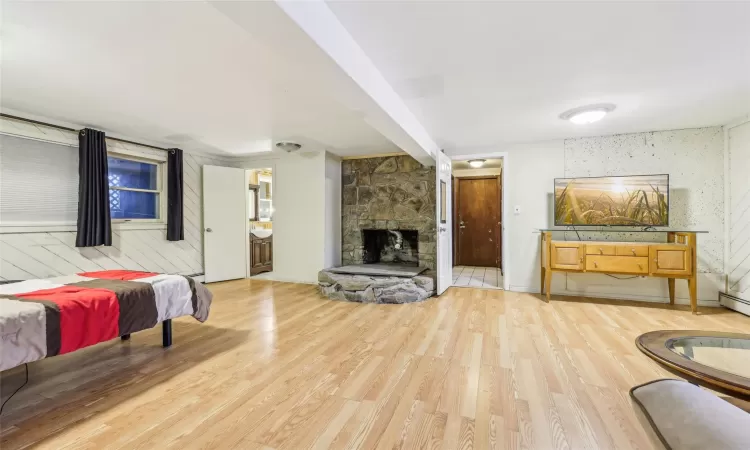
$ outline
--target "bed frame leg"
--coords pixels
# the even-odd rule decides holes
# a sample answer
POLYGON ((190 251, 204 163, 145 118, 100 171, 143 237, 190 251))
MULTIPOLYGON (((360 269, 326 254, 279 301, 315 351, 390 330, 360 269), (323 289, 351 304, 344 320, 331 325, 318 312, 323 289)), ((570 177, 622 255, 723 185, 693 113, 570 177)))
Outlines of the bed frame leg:
POLYGON ((126 335, 122 335, 121 338, 122 341, 126 341, 130 340, 131 335, 129 334, 124 334, 126 335))
POLYGON ((171 319, 163 320, 162 326, 163 324, 163 334, 162 332, 163 340, 163 347, 166 348, 172 346, 172 334, 171 319))

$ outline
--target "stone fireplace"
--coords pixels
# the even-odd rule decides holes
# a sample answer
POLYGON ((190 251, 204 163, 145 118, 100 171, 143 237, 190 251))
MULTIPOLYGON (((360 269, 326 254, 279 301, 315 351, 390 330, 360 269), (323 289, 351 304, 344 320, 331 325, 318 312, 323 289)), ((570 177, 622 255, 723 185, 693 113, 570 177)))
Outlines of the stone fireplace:
POLYGON ((434 270, 436 257, 436 239, 437 235, 435 206, 436 186, 436 178, 435 167, 423 166, 409 155, 348 160, 342 161, 342 260, 343 265, 364 263, 365 241, 363 230, 380 230, 404 232, 415 231, 417 260, 418 265, 434 270))
POLYGON ((424 300, 435 293, 435 275, 437 227, 436 222, 436 167, 424 166, 408 155, 394 156, 346 160, 342 161, 342 266, 322 271, 318 274, 321 293, 333 299, 377 303, 405 303, 424 300))

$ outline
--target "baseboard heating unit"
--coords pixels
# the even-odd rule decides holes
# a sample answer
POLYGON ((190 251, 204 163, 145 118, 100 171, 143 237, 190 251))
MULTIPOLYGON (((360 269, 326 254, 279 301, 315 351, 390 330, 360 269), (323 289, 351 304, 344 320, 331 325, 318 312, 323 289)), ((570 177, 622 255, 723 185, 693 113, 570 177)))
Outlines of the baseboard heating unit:
POLYGON ((723 306, 741 313, 750 316, 750 300, 743 299, 727 294, 719 292, 719 303, 723 306))

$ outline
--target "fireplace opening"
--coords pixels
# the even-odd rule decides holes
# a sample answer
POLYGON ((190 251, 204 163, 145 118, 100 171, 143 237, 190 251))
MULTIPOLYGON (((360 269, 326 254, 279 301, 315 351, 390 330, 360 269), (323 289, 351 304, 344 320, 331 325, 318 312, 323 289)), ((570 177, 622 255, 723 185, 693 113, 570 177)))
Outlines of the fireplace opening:
POLYGON ((363 264, 386 263, 395 263, 418 266, 419 264, 418 241, 418 231, 414 230, 378 230, 367 229, 362 230, 363 236, 363 264))

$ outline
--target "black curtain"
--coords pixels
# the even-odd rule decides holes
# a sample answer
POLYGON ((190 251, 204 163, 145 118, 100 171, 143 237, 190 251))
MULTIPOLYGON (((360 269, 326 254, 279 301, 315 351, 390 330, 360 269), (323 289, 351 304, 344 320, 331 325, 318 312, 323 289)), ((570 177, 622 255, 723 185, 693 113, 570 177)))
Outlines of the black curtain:
POLYGON ((111 246, 112 242, 111 233, 107 152, 104 132, 86 128, 79 132, 79 193, 76 247, 91 247, 100 245, 111 246))
POLYGON ((183 152, 179 149, 170 149, 168 156, 168 172, 167 176, 168 184, 168 202, 167 225, 167 240, 172 241, 184 240, 183 205, 183 152))

